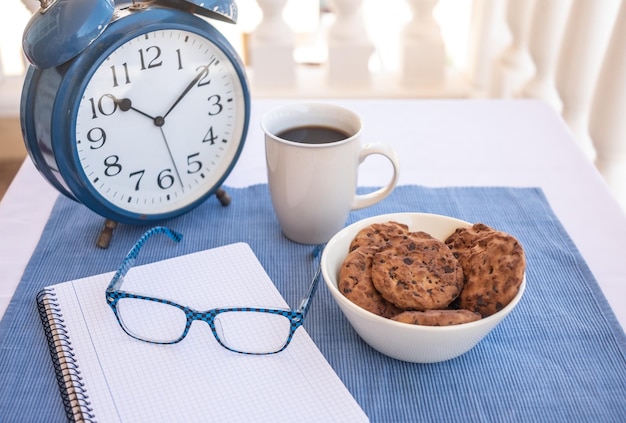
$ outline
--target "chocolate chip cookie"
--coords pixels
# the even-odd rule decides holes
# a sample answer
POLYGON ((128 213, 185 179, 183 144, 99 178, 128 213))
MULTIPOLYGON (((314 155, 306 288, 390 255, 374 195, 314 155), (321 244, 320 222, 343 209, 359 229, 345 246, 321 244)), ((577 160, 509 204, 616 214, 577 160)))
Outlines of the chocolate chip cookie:
POLYGON ((457 258, 460 256, 465 254, 476 242, 480 237, 494 232, 494 229, 482 223, 476 223, 470 227, 464 228, 457 228, 454 233, 449 236, 445 241, 445 242, 453 252, 457 258))
POLYGON ((458 261, 453 255, 451 251, 444 243, 422 232, 410 234, 410 236, 393 238, 375 254, 372 266, 372 282, 382 297, 399 308, 421 311, 435 309, 445 309, 458 296, 463 287, 463 273, 458 261))
POLYGON ((484 317, 491 315, 505 307, 517 294, 523 278, 526 262, 523 248, 516 238, 506 233, 498 231, 481 224, 476 224, 470 228, 458 229, 445 241, 453 253, 457 257, 465 276, 465 285, 456 302, 459 308, 466 309, 480 313, 484 317))
POLYGON ((373 285, 372 280, 372 263, 374 255, 380 247, 364 246, 356 249, 350 252, 343 263, 340 271, 340 275, 338 283, 338 288, 341 293, 354 303, 367 310, 378 315, 389 318, 401 312, 397 307, 383 298, 373 285))
POLYGON ((405 311, 391 318, 393 320, 404 323, 428 326, 445 326, 456 325, 476 321, 481 319, 481 314, 467 310, 428 310, 426 311, 405 311))
POLYGON ((376 246, 380 247, 385 245, 392 237, 401 236, 408 234, 408 226, 397 222, 387 222, 383 223, 374 223, 360 230, 350 244, 349 251, 353 251, 357 248, 364 246, 376 246))

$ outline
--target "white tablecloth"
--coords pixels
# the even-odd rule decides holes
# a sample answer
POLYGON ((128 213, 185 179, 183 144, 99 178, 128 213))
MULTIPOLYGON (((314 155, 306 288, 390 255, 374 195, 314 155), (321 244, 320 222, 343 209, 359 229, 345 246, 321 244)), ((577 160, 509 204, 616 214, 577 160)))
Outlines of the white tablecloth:
MULTIPOLYGON (((626 269, 624 265, 622 240, 626 239, 626 217, 599 174, 584 155, 559 115, 541 102, 527 100, 332 100, 358 112, 364 120, 364 142, 383 142, 391 144, 399 153, 401 160, 400 184, 419 184, 429 186, 495 186, 542 187, 555 212, 588 263, 622 326, 626 328, 626 269)), ((0 316, 4 313, 41 234, 57 195, 56 191, 42 178, 28 158, 0 204, 0 316)), ((264 111, 286 101, 272 100, 254 100, 247 141, 239 161, 226 182, 227 186, 242 187, 252 184, 267 182, 265 170, 263 137, 259 122, 264 111)), ((390 173, 385 159, 368 158, 361 167, 359 184, 365 186, 382 185, 390 173)))

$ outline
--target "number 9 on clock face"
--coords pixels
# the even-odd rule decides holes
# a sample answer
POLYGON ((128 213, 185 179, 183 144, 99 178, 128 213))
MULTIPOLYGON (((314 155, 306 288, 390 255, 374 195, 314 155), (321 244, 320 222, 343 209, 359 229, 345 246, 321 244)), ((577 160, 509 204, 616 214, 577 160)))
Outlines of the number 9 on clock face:
POLYGON ((238 154, 246 115, 246 104, 241 82, 231 60, 212 41, 192 32, 175 29, 161 29, 143 34, 127 41, 107 56, 88 81, 79 105, 76 121, 76 149, 81 169, 92 190, 116 207, 139 214, 167 214, 202 198, 227 172, 238 154))

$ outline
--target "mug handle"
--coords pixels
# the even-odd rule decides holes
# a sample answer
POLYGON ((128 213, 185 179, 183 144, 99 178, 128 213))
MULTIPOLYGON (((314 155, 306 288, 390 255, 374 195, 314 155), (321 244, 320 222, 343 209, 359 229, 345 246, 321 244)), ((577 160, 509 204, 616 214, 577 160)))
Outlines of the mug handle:
POLYGON ((389 145, 379 143, 365 144, 362 148, 359 154, 359 165, 364 161, 367 156, 375 154, 381 155, 387 158, 393 166, 393 174, 391 179, 387 184, 387 185, 373 192, 363 195, 355 195, 354 199, 351 206, 351 210, 356 210, 371 206, 384 199, 392 192, 396 185, 399 177, 399 159, 396 152, 389 145))

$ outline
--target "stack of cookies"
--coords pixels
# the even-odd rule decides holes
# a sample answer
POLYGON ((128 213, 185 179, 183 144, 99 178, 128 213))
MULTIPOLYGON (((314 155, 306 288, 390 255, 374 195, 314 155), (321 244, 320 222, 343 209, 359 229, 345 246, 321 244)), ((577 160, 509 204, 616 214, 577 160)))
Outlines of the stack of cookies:
POLYGON ((479 223, 467 228, 459 228, 443 242, 424 232, 411 232, 407 225, 395 222, 373 224, 361 230, 351 242, 348 254, 341 267, 338 288, 347 298, 364 309, 381 316, 406 323, 433 326, 443 326, 471 322, 493 314, 505 307, 516 295, 522 282, 525 268, 525 257, 521 244, 512 236, 479 223))

